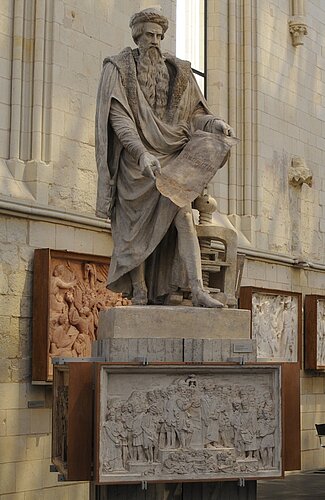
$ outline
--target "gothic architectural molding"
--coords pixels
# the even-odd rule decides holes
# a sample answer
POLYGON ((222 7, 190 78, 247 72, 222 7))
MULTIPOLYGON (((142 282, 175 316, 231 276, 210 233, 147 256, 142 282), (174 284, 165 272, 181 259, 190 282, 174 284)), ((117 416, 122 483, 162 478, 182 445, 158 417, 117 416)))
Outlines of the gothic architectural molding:
POLYGON ((228 14, 229 51, 228 56, 229 106, 229 122, 235 128, 237 136, 241 138, 241 142, 234 151, 229 160, 229 214, 236 214, 242 216, 255 216, 258 212, 258 201, 260 197, 258 191, 258 170, 256 166, 257 157, 256 150, 257 122, 255 114, 256 90, 257 86, 256 81, 256 44, 257 31, 256 0, 230 0, 228 14))
POLYGON ((289 31, 292 37, 292 45, 295 47, 302 45, 304 45, 304 36, 308 34, 307 26, 306 22, 305 13, 305 7, 304 0, 292 0, 292 16, 289 20, 289 31))
POLYGON ((51 80, 52 62, 52 49, 53 3, 49 0, 32 0, 28 2, 21 0, 14 0, 12 68, 11 111, 10 153, 7 165, 12 176, 18 181, 23 182, 37 201, 43 204, 47 203, 48 184, 51 180, 50 149, 49 111, 51 100, 51 92, 49 84, 51 80))

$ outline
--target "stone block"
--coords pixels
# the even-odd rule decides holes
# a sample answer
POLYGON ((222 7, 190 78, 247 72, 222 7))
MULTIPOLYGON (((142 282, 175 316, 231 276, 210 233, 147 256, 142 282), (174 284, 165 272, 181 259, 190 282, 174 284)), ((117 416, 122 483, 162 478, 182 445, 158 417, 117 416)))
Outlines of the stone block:
POLYGON ((324 394, 324 379, 319 377, 317 378, 313 378, 312 381, 312 393, 317 394, 324 394))
POLYGON ((95 357, 102 357, 109 362, 132 362, 145 360, 149 362, 194 362, 199 363, 206 362, 222 362, 237 361, 241 358, 244 363, 256 362, 256 341, 248 339, 240 341, 235 341, 232 339, 194 339, 132 338, 110 338, 100 340, 94 342, 92 355, 95 357))
POLYGON ((51 432, 51 413, 49 409, 44 408, 44 409, 30 409, 31 415, 31 419, 30 434, 43 434, 51 432))
POLYGON ((99 233, 94 234, 94 253, 97 255, 103 255, 108 256, 112 255, 113 247, 113 243, 111 235, 104 231, 99 233))
POLYGON ((64 250, 73 251, 75 250, 75 228, 71 226, 65 226, 57 224, 56 223, 55 230, 55 242, 56 244, 55 248, 64 250))
MULTIPOLYGON (((61 500, 61 497, 58 497, 58 493, 57 489, 52 488, 54 489, 39 491, 34 490, 25 492, 24 495, 24 500, 44 500, 46 491, 49 491, 53 492, 53 495, 55 494, 56 496, 56 498, 60 498, 60 500, 61 500)), ((54 498, 52 495, 51 499, 54 498)), ((64 500, 66 500, 64 496, 64 500)))
POLYGON ((93 231, 89 231, 82 229, 75 229, 75 247, 77 252, 93 253, 94 239, 94 235, 93 231))
POLYGON ((42 461, 38 460, 26 462, 19 462, 15 464, 16 468, 16 484, 15 491, 18 492, 41 489, 43 488, 44 480, 42 466, 42 461))
POLYGON ((79 500, 88 500, 89 498, 89 484, 87 483, 80 483, 69 487, 68 492, 68 500, 75 500, 76 498, 79 500))
POLYGON ((245 363, 256 361, 256 341, 248 339, 239 339, 235 341, 232 339, 184 339, 184 362, 227 362, 232 360, 236 361, 241 357, 245 363))
POLYGON ((6 410, 0 410, 0 436, 5 436, 7 432, 7 428, 6 424, 7 420, 7 415, 6 410))
POLYGON ((183 361, 183 339, 147 338, 142 339, 138 338, 129 339, 121 338, 111 338, 100 340, 95 343, 95 349, 93 355, 105 357, 106 361, 113 362, 129 362, 140 361, 146 358, 148 362, 179 362, 183 361))
POLYGON ((31 411, 27 409, 20 409, 16 410, 7 410, 7 436, 16 436, 29 434, 30 430, 31 416, 31 411))
POLYGON ((1 449, 0 458, 0 463, 10 463, 14 462, 23 461, 26 459, 26 436, 5 436, 0 438, 0 451, 1 449))
POLYGON ((98 339, 113 338, 151 338, 155 337, 162 338, 207 338, 250 339, 250 311, 235 309, 209 309, 189 307, 129 306, 124 308, 114 308, 101 312, 99 318, 98 339))
POLYGON ((0 464, 0 475, 1 481, 0 486, 0 490, 1 498, 3 494, 13 493, 17 490, 15 489, 16 475, 15 464, 13 463, 6 463, 4 464, 0 464))
POLYGON ((26 388, 25 384, 0 383, 0 409, 14 409, 26 407, 27 403, 26 394, 26 388))
MULTIPOLYGON (((43 479, 43 488, 52 488, 58 485, 58 477, 56 473, 51 473, 49 469, 50 469, 50 465, 51 461, 50 459, 44 459, 40 461, 38 461, 38 466, 39 474, 42 475, 43 479)), ((77 495, 76 498, 78 498, 77 495)))
POLYGON ((29 242, 31 246, 38 248, 55 248, 55 233, 53 224, 49 223, 41 223, 38 221, 30 221, 30 240, 29 242))
POLYGON ((49 436, 42 436, 36 435, 38 436, 27 436, 26 443, 26 459, 29 460, 40 460, 44 458, 44 446, 45 442, 48 437, 49 436))
POLYGON ((306 376, 301 379, 301 394, 305 394, 312 393, 313 391, 313 378, 311 377, 306 377, 306 376))
POLYGON ((324 421, 325 420, 323 420, 325 416, 320 419, 317 418, 314 412, 310 412, 306 413, 302 412, 301 417, 301 427, 303 431, 310 430, 314 430, 315 434, 316 432, 315 427, 315 423, 320 423, 324 421))

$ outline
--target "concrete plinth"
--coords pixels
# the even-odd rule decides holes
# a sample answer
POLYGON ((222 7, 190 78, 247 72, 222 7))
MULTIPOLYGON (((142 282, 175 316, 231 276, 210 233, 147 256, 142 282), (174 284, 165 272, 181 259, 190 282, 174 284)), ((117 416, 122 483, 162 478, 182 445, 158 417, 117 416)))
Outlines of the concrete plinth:
POLYGON ((235 309, 209 309, 189 307, 155 306, 129 306, 127 307, 117 307, 101 312, 99 318, 98 339, 113 338, 151 338, 216 339, 248 339, 250 335, 250 311, 235 309))

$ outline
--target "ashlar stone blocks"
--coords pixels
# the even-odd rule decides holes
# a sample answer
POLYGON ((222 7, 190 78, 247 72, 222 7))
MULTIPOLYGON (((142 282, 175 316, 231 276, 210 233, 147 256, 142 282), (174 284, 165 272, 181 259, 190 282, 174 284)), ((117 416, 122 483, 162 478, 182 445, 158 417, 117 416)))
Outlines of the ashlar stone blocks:
POLYGON ((228 338, 238 339, 239 338, 246 339, 250 338, 250 312, 245 310, 229 309, 208 309, 187 307, 157 306, 130 306, 126 308, 115 308, 101 312, 99 321, 98 334, 98 339, 113 338, 142 338, 146 337, 169 338, 200 338, 204 339, 211 338, 217 339, 228 338))

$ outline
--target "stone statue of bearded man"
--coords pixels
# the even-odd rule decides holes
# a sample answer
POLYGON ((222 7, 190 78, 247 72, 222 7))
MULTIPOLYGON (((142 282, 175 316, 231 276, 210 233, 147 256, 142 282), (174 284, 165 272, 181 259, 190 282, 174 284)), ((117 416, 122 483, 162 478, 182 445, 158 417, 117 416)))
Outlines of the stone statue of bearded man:
POLYGON ((110 217, 114 248, 108 276, 108 288, 132 297, 133 304, 138 305, 165 303, 169 293, 180 287, 190 287, 193 306, 222 307, 221 303, 214 299, 203 289, 200 251, 192 214, 191 206, 179 207, 157 190, 155 177, 167 164, 176 159, 197 129, 212 133, 217 132, 232 136, 234 131, 223 121, 212 115, 191 71, 190 63, 161 52, 160 46, 168 26, 168 19, 155 9, 146 9, 132 16, 130 22, 133 39, 138 48, 133 50, 128 47, 119 54, 105 59, 98 92, 96 119, 96 157, 98 169, 97 215, 104 218, 110 217))

